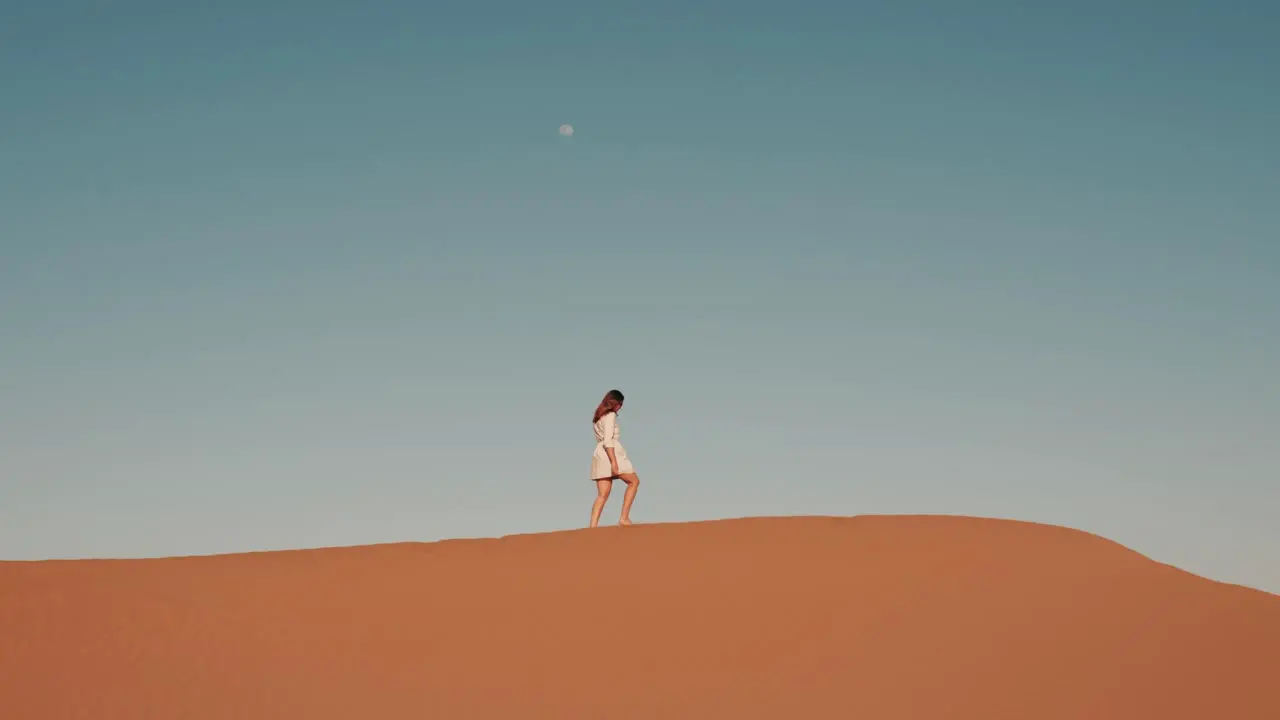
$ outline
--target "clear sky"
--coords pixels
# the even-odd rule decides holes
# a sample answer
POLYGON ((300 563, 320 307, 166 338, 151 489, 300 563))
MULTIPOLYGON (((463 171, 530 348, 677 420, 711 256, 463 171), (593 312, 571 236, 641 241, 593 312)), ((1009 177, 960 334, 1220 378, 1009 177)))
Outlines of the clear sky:
MULTIPOLYGON (((608 388, 623 389, 622 437, 644 481, 634 513, 639 522, 789 514, 958 513, 1052 522, 1092 531, 1199 574, 1280 592, 1280 22, 1280 5, 1266 2, 695 2, 330 2, 0 2, 0 558, 168 555, 509 534, 585 526, 591 506, 589 413, 608 388)), ((620 491, 604 517, 616 521, 620 491)))

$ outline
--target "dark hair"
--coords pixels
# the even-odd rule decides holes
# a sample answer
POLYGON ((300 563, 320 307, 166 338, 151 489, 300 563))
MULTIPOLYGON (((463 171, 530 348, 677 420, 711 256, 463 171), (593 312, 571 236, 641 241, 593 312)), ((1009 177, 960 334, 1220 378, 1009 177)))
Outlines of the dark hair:
POLYGON ((612 389, 606 393, 604 397, 593 413, 593 423, 597 422, 606 414, 610 412, 616 412, 618 408, 622 405, 624 398, 623 394, 618 389, 612 389))

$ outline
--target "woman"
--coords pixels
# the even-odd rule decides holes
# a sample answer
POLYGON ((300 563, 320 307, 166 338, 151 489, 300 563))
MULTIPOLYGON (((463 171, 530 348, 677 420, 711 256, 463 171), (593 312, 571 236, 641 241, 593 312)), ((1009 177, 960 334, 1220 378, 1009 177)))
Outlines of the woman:
POLYGON ((621 392, 615 389, 609 391, 595 410, 593 417, 594 432, 597 441, 591 464, 591 477, 596 483, 598 494, 594 502, 590 522, 591 529, 597 527, 601 513, 612 489, 613 479, 620 479, 627 484, 619 521, 619 525, 631 525, 630 510, 638 489, 639 480, 624 448, 619 441, 619 432, 617 416, 623 405, 624 398, 621 392))

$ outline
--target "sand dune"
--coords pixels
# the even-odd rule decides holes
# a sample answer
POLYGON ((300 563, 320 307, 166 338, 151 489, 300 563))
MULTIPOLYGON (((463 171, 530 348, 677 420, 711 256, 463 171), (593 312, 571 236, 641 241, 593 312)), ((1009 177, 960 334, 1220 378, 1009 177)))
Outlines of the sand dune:
POLYGON ((0 563, 0 717, 13 720, 284 719, 654 718, 1103 719, 1280 719, 1280 597, 1191 575, 1092 535, 1051 526, 956 517, 874 516, 850 518, 769 518, 587 530, 501 538, 185 558, 0 563))

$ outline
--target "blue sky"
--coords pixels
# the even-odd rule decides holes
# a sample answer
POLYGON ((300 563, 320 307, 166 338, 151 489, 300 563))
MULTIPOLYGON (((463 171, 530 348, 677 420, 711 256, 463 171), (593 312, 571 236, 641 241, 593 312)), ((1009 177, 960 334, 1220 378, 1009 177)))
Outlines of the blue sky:
POLYGON ((634 517, 654 521, 785 514, 961 513, 1071 524, 1203 575, 1280 592, 1280 111, 1274 3, 757 2, 448 2, 380 4, 266 1, 251 3, 0 3, 0 558, 148 556, 507 534, 585 526, 594 490, 586 479, 593 442, 587 416, 607 388, 624 390, 623 439, 644 481, 634 517))

